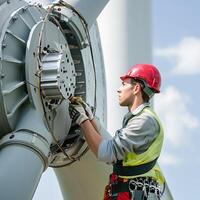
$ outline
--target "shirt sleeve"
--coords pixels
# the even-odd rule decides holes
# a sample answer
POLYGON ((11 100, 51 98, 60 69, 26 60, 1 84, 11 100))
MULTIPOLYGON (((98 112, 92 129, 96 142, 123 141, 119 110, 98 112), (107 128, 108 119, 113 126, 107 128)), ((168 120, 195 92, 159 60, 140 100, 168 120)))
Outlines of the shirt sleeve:
POLYGON ((105 139, 100 143, 98 151, 98 159, 105 162, 109 164, 113 164, 114 163, 118 160, 123 160, 123 159, 128 152, 135 152, 136 154, 140 154, 146 151, 158 135, 159 133, 159 126, 156 120, 151 116, 147 113, 142 113, 141 115, 133 117, 134 118, 130 119, 126 127, 121 129, 117 130, 115 135, 112 139, 108 140, 105 139))

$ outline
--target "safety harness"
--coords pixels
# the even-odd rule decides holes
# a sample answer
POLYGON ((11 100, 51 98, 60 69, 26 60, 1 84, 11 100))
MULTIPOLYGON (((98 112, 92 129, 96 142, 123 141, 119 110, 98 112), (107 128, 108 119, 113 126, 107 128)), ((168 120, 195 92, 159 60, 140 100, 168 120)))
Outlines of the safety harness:
MULTIPOLYGON (((112 178, 110 178, 110 185, 109 194, 111 198, 111 200, 117 200, 118 195, 119 193, 128 192, 130 197, 131 197, 131 200, 159 200, 160 198, 160 190, 158 186, 158 183, 154 178, 146 176, 142 177, 137 177, 138 175, 142 175, 152 170, 153 168, 156 164, 158 157, 157 157, 151 161, 142 164, 130 166, 124 166, 123 164, 123 160, 118 160, 113 166, 113 171, 112 178), (125 178, 119 178, 122 177, 136 177, 127 179, 125 178)), ((147 108, 148 109, 143 109, 143 113, 145 111, 151 113, 158 121, 157 117, 155 117, 154 113, 147 108)), ((128 122, 134 115, 127 117, 129 118, 124 121, 124 125, 125 127, 128 122)), ((161 137, 162 135, 158 136, 161 137)))
MULTIPOLYGON (((123 177, 121 182, 119 178, 117 178, 110 186, 110 193, 112 197, 112 200, 116 200, 119 193, 125 192, 129 192, 131 197, 131 200, 143 200, 145 199, 150 200, 154 200, 159 199, 160 193, 158 186, 158 183, 154 180, 148 177, 144 178, 145 177, 139 177, 141 178, 128 179, 125 183, 123 177)), ((113 166, 113 173, 117 176, 115 177, 124 176, 135 176, 139 175, 144 174, 149 171, 155 166, 157 159, 157 158, 152 161, 138 166, 123 166, 122 161, 117 161, 113 166)))
POLYGON ((149 171, 154 167, 156 163, 158 158, 155 159, 147 163, 136 166, 123 166, 123 162, 122 160, 118 160, 113 166, 113 171, 116 175, 121 176, 135 176, 139 175, 144 174, 149 171))

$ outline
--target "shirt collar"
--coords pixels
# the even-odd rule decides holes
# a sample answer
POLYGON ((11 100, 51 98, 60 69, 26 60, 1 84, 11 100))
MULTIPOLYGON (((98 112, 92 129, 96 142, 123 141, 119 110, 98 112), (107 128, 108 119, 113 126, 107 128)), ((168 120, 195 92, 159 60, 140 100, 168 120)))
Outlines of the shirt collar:
POLYGON ((150 105, 150 103, 144 103, 140 105, 137 107, 137 108, 130 112, 134 115, 136 115, 140 113, 145 107, 149 107, 150 105))
POLYGON ((150 103, 144 103, 140 105, 136 108, 136 109, 132 111, 127 113, 124 117, 123 121, 122 125, 123 123, 123 127, 125 127, 128 121, 134 116, 140 113, 145 107, 149 107, 150 105, 150 103))

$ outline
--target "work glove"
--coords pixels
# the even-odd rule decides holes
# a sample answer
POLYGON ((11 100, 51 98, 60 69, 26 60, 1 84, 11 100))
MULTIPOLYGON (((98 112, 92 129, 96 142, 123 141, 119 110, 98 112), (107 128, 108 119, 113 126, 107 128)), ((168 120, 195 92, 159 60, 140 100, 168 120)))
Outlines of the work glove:
POLYGON ((71 97, 70 100, 71 103, 75 105, 82 105, 85 110, 86 114, 90 120, 94 119, 94 117, 92 109, 87 103, 83 101, 81 97, 71 97))
POLYGON ((89 120, 95 119, 94 118, 94 117, 92 109, 89 105, 90 104, 88 104, 83 101, 81 103, 83 106, 85 110, 87 117, 88 115, 89 120))
POLYGON ((70 102, 69 107, 69 113, 70 117, 74 123, 78 124, 79 125, 85 121, 89 119, 82 105, 78 104, 80 105, 71 104, 70 102))

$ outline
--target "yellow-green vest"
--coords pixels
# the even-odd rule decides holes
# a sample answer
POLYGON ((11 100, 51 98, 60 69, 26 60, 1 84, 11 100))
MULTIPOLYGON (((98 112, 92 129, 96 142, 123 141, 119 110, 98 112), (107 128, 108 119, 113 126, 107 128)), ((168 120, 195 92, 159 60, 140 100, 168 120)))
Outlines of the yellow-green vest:
MULTIPOLYGON (((160 128, 160 131, 157 137, 150 146, 144 153, 138 154, 137 154, 133 152, 127 153, 123 161, 123 166, 135 166, 150 162, 159 157, 161 150, 162 147, 164 134, 163 133, 163 129, 159 119, 155 113, 151 108, 147 107, 145 108, 144 108, 142 112, 146 112, 150 114, 150 115, 154 117, 158 123, 160 128)), ((150 171, 144 174, 135 176, 127 177, 125 178, 144 177, 152 177, 157 180, 160 184, 163 184, 164 182, 164 178, 161 171, 161 170, 157 163, 150 171)))

